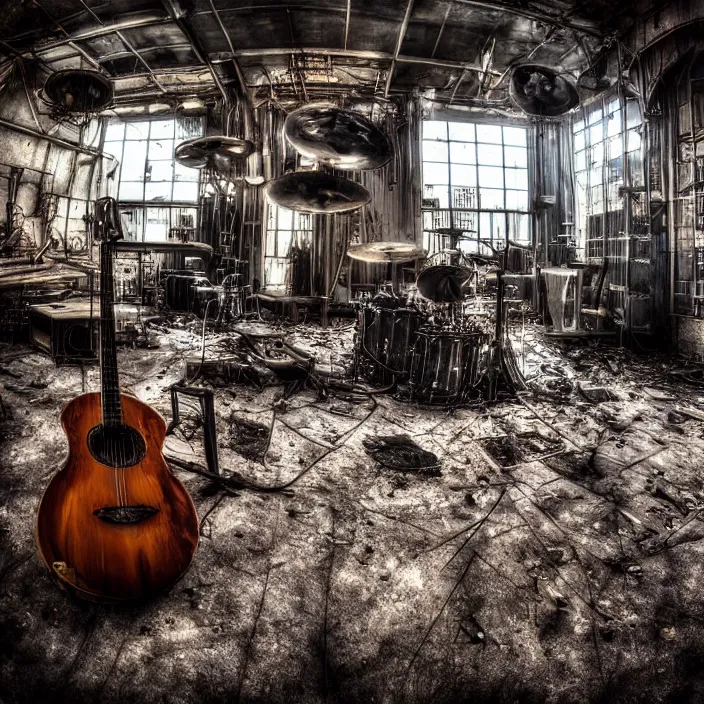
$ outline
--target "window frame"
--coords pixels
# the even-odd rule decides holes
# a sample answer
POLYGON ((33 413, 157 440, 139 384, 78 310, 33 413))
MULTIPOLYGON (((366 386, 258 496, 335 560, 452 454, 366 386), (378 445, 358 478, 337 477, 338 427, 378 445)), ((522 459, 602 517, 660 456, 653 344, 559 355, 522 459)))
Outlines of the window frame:
POLYGON ((309 242, 313 242, 315 224, 314 219, 314 214, 299 212, 279 206, 267 200, 266 202, 263 256, 263 272, 264 288, 278 290, 287 288, 289 284, 286 282, 287 267, 290 257, 290 249, 296 241, 298 236, 306 236, 309 242), (277 261, 283 272, 282 281, 272 282, 267 279, 269 271, 267 264, 269 259, 277 261), (279 228, 279 217, 282 210, 291 213, 291 229, 279 228), (285 255, 280 252, 280 237, 284 232, 290 237, 285 255), (268 254, 270 235, 273 235, 275 254, 268 254), (309 228, 297 227, 306 218, 309 224, 309 228), (270 228, 272 213, 275 221, 274 227, 270 228))
POLYGON ((437 250, 432 231, 440 227, 461 227, 477 230, 472 238, 461 242, 463 251, 480 251, 480 240, 492 242, 504 242, 507 236, 522 243, 531 244, 533 240, 533 210, 532 206, 533 174, 529 158, 530 138, 530 126, 512 121, 461 120, 454 116, 444 115, 432 120, 423 120, 420 139, 420 160, 423 167, 422 176, 423 201, 421 205, 424 246, 431 254, 437 250), (502 192, 502 208, 482 207, 482 190, 480 172, 482 168, 487 169, 492 168, 501 169, 501 188, 491 189, 502 192), (426 184, 426 164, 447 164, 446 208, 439 199, 438 208, 425 205, 427 198, 436 198, 437 188, 443 188, 445 184, 426 184), (468 167, 474 170, 474 186, 462 186, 453 184, 453 166, 468 167), (425 146, 426 142, 438 142, 446 145, 446 160, 425 159, 425 146), (473 153, 468 156, 472 163, 461 163, 453 161, 452 144, 465 144, 473 146, 473 153), (500 150, 501 166, 482 163, 481 146, 496 147, 500 150), (468 207, 455 204, 457 191, 464 188, 473 189, 475 202, 468 207), (445 137, 428 137, 425 126, 427 122, 445 123, 445 137), (525 155, 524 166, 515 166, 507 161, 507 152, 516 149, 524 150, 525 155), (513 171, 525 173, 525 188, 509 187, 507 176, 513 171), (500 128, 500 140, 488 141, 480 136, 480 129, 487 126, 500 128), (506 129, 519 129, 526 135, 523 145, 507 141, 506 129), (507 207, 508 197, 513 194, 525 194, 525 209, 518 207, 507 207), (459 125, 472 126, 466 139, 459 139, 457 135, 452 133, 451 126, 459 125), (426 190, 430 185, 435 191, 432 196, 426 195, 426 190), (483 230, 488 227, 490 231, 488 238, 483 230))
MULTIPOLYGON (((199 169, 191 169, 197 177, 193 180, 178 181, 176 176, 177 164, 174 154, 175 148, 180 144, 194 137, 187 137, 180 139, 176 138, 178 116, 150 116, 108 117, 103 122, 103 144, 120 144, 120 156, 114 155, 119 161, 114 177, 116 195, 121 211, 134 213, 142 209, 141 224, 135 234, 138 242, 156 242, 167 241, 170 230, 181 225, 181 211, 192 211, 195 230, 199 227, 200 207, 200 198, 202 187, 202 177, 199 169), (120 198, 126 145, 134 141, 144 141, 146 145, 144 157, 143 177, 141 181, 142 191, 142 199, 128 198, 120 198), (149 239, 146 234, 151 210, 169 210, 166 237, 162 239, 149 239), (149 163, 171 162, 171 181, 152 181, 147 178, 149 163), (174 142, 170 159, 150 159, 150 144, 161 140, 174 142), (170 183, 170 198, 166 200, 148 200, 146 195, 148 183, 170 183), (196 196, 194 200, 173 200, 175 184, 182 183, 194 183, 196 196), (172 138, 152 138, 153 123, 168 121, 173 123, 172 138), (148 124, 147 134, 144 140, 131 140, 127 138, 127 127, 137 124, 148 124), (121 139, 106 140, 111 122, 125 124, 121 139)), ((195 116, 191 119, 199 120, 201 136, 206 134, 206 116, 195 116)), ((128 180, 124 183, 141 183, 128 180)))

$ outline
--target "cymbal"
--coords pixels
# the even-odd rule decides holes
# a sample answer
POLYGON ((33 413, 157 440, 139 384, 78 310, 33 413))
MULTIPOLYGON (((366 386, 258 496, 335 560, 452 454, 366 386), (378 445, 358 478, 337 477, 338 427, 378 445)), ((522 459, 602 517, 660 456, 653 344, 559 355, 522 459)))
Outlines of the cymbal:
POLYGON ((318 171, 300 171, 283 175, 269 182, 266 188, 267 197, 276 205, 300 212, 327 214, 328 213, 342 213, 356 210, 367 204, 372 199, 369 191, 360 184, 352 180, 318 171))
POLYGON ((284 133, 287 139, 300 154, 315 159, 341 170, 377 169, 389 162, 393 155, 393 147, 390 138, 370 120, 359 113, 351 110, 342 109, 327 103, 305 105, 293 111, 287 116, 284 127, 284 133))
POLYGON ((428 253, 411 242, 370 242, 351 246, 346 253, 350 258, 370 263, 403 262, 412 261, 425 258, 428 253))
POLYGON ((177 162, 184 166, 192 168, 202 168, 210 166, 220 170, 229 169, 233 160, 247 158, 254 150, 254 145, 251 141, 227 136, 211 136, 201 138, 191 139, 180 144, 176 147, 174 155, 177 162))

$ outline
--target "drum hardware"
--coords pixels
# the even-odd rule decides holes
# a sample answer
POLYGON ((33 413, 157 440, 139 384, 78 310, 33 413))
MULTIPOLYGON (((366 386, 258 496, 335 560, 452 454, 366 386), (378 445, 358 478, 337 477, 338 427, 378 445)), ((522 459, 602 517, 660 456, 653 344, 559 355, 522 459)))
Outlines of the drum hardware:
POLYGON ((225 321, 239 320, 243 318, 245 314, 245 305, 248 294, 251 290, 251 285, 240 285, 241 274, 240 273, 226 275, 222 283, 222 298, 216 325, 222 325, 225 321))
POLYGON ((203 441, 207 468, 213 474, 219 476, 221 474, 219 465, 217 439, 216 420, 214 408, 214 394, 212 390, 199 387, 173 385, 170 390, 172 413, 172 420, 165 434, 170 435, 180 423, 180 411, 178 394, 198 399, 200 405, 203 424, 203 441))
POLYGON ((409 242, 369 242, 350 246, 347 251, 347 255, 352 259, 369 263, 391 263, 392 289, 395 294, 399 293, 398 281, 399 277, 399 265, 413 261, 417 261, 426 257, 426 251, 409 242))

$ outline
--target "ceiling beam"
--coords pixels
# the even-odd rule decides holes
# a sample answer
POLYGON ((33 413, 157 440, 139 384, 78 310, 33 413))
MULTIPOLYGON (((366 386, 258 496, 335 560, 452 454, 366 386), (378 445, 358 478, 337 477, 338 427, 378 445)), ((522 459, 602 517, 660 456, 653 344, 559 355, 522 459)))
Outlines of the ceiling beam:
POLYGON ((165 94, 168 93, 166 89, 161 83, 147 62, 128 40, 124 36, 121 32, 118 31, 114 33, 120 40, 130 51, 144 67, 150 75, 151 79, 161 92, 165 94))
POLYGON ((548 15, 544 10, 534 9, 524 6, 519 6, 493 0, 453 0, 459 4, 493 11, 504 12, 547 24, 570 29, 579 33, 598 38, 603 38, 603 34, 598 28, 597 23, 587 20, 576 20, 563 16, 548 15))
POLYGON ((434 58, 444 31, 445 25, 446 23, 453 4, 452 0, 449 0, 446 11, 435 43, 431 54, 431 58, 434 58))
POLYGON ((391 84, 400 52, 407 30, 413 8, 414 0, 408 0, 403 20, 399 30, 395 49, 391 64, 388 70, 384 93, 384 97, 388 98, 391 87, 391 84))
POLYGON ((188 24, 182 18, 172 0, 162 0, 162 3, 171 18, 188 41, 198 60, 207 66, 225 102, 225 104, 229 104, 230 100, 230 96, 222 82, 220 77, 211 61, 188 24))
MULTIPOLYGON (((179 50, 188 49, 193 50, 191 44, 186 42, 179 43, 158 46, 144 47, 137 50, 140 54, 147 54, 151 52, 169 50, 179 50)), ((106 54, 99 57, 100 63, 103 63, 134 55, 131 51, 120 51, 109 54, 106 54)))
MULTIPOLYGON (((106 24, 100 27, 87 30, 80 31, 70 35, 65 39, 38 45, 32 48, 33 52, 39 54, 79 41, 84 41, 112 34, 118 31, 122 31, 141 27, 154 26, 172 22, 168 16, 150 14, 139 18, 135 18, 111 24, 106 24)), ((9 38, 4 41, 13 42, 13 38, 9 38)))
MULTIPOLYGON (((347 50, 334 48, 312 47, 306 47, 296 50, 300 53, 316 56, 326 56, 386 62, 394 60, 394 55, 387 52, 364 50, 347 50)), ((397 63, 417 64, 445 68, 465 69, 470 72, 482 73, 486 70, 481 66, 473 63, 403 55, 399 55, 395 59, 397 63)), ((263 49, 243 49, 235 52, 236 58, 261 58, 291 55, 291 48, 265 48, 263 49)), ((491 70, 487 72, 497 76, 501 75, 500 71, 491 70)), ((219 59, 214 63, 223 63, 230 59, 219 59)))
POLYGON ((225 38, 231 53, 232 58, 231 58, 237 77, 242 97, 246 100, 248 98, 247 83, 236 56, 232 41, 223 23, 220 15, 213 1, 214 0, 209 0, 212 14, 225 38))
POLYGON ((344 42, 344 49, 346 50, 348 46, 348 41, 350 25, 351 15, 351 0, 347 0, 346 11, 345 27, 344 42))

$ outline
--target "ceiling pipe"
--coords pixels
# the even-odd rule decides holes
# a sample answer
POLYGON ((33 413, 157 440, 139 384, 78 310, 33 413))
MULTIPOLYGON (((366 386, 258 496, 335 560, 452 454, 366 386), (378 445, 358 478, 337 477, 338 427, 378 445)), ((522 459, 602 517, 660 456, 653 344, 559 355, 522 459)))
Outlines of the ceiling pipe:
POLYGON ((54 136, 36 131, 30 128, 0 118, 0 127, 28 136, 45 141, 63 148, 95 157, 112 157, 101 151, 80 145, 75 144, 54 136))

